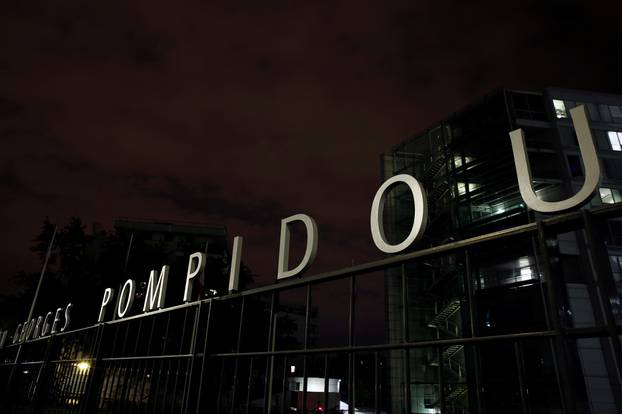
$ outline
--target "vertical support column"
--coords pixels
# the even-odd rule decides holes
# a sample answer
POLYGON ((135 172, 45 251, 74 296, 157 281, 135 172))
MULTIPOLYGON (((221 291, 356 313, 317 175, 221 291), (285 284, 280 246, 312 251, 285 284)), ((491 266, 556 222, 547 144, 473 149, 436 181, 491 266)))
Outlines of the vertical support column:
POLYGON ((250 359, 249 368, 249 372, 247 384, 247 394, 245 402, 245 414, 249 414, 250 404, 250 399, 252 391, 253 368, 255 357, 251 357, 250 359))
MULTIPOLYGON (((159 397, 163 373, 163 368, 165 363, 170 362, 163 359, 159 359, 158 364, 159 364, 158 369, 157 380, 155 389, 154 400, 154 404, 151 409, 154 413, 158 411, 158 401, 159 397)), ((167 312, 167 321, 165 327, 164 336, 162 337, 161 346, 160 356, 165 355, 166 349, 166 338, 168 338, 171 321, 171 312, 167 312)))
MULTIPOLYGON (((240 356, 236 354, 235 359, 232 395, 231 404, 231 413, 236 412, 235 408, 237 397, 238 376, 240 356)), ((241 339, 243 328, 244 315, 245 303, 245 297, 243 296, 241 300, 240 320, 239 323, 237 339, 236 349, 235 353, 240 354, 241 344, 241 339)))
MULTIPOLYGON (((354 334, 355 312, 355 291, 356 287, 355 282, 355 276, 350 276, 350 289, 349 326, 348 347, 354 347, 354 334)), ((349 400, 348 411, 349 414, 354 414, 354 387, 354 354, 350 351, 348 354, 348 396, 349 400)))
MULTIPOLYGON (((472 270, 469 250, 465 250, 465 281, 467 298, 469 310, 470 336, 475 337, 477 336, 475 327, 477 322, 476 315, 476 311, 475 296, 473 290, 472 270)), ((482 413, 484 412, 481 399, 482 384, 481 383, 480 358, 479 345, 475 343, 471 347, 471 352, 473 368, 475 388, 474 393, 477 412, 482 413)))
POLYGON ((526 386, 524 382, 524 367, 522 355, 522 350, 521 345, 519 341, 515 341, 514 344, 515 364, 517 370, 521 403, 522 414, 528 414, 529 412, 528 404, 527 399, 527 390, 526 386))
POLYGON ((377 350, 374 353, 374 410, 375 414, 380 414, 380 397, 379 368, 379 354, 377 350))
POLYGON ((103 384, 104 376, 104 372, 100 364, 101 355, 100 354, 102 339, 105 332, 106 324, 97 325, 94 343, 92 350, 92 359, 91 374, 87 380, 86 391, 84 398, 85 403, 81 405, 80 413, 91 413, 97 411, 97 403, 99 399, 99 390, 103 384))
MULTIPOLYGON (((271 354, 267 362, 270 365, 267 367, 264 385, 264 402, 263 413, 268 414, 271 408, 272 394, 272 388, 274 369, 274 362, 275 356, 271 354)), ((277 298, 277 292, 272 292, 271 299, 269 321, 269 326, 267 350, 273 352, 275 349, 276 327, 276 319, 275 310, 277 298)))
MULTIPOLYGON (((408 294, 408 281, 406 275, 405 264, 401 264, 402 305, 402 343, 405 344, 409 342, 408 294)), ((405 400, 404 405, 405 414, 410 414, 411 410, 411 396, 410 365, 410 357, 408 348, 404 348, 402 351, 404 356, 404 396, 405 400)))
POLYGON ((50 354, 53 344, 54 338, 55 338, 52 334, 47 341, 44 358, 43 357, 42 365, 39 370, 34 386, 33 398, 32 404, 34 408, 33 412, 37 412, 40 406, 43 395, 46 391, 44 386, 48 381, 48 367, 50 358, 50 354))
POLYGON ((182 412, 187 413, 190 409, 190 396, 193 395, 192 390, 194 371, 195 371, 194 367, 196 362, 197 350, 197 341, 199 328, 199 324, 202 308, 202 302, 199 302, 198 306, 195 307, 195 316, 191 336, 190 350, 191 356, 189 363, 189 372, 187 371, 182 397, 182 412))
POLYGON ((436 346, 437 357, 439 361, 439 396, 441 411, 441 413, 446 413, 445 384, 444 362, 443 357, 443 350, 442 346, 436 346))
MULTIPOLYGON (((306 293, 305 314, 304 339, 304 350, 308 350, 309 323, 310 321, 311 290, 311 285, 307 285, 306 293)), ((305 413, 307 412, 307 397, 308 375, 308 355, 304 353, 303 358, 303 399, 302 412, 305 413)))
MULTIPOLYGON (((206 323, 203 346, 203 352, 202 356, 201 367, 199 375, 198 389, 199 391, 203 389, 203 380, 205 376, 205 369, 208 358, 207 347, 211 320, 213 300, 209 300, 209 305, 206 323)), ((199 392, 195 413, 198 414, 201 412, 201 406, 202 398, 199 392)))
POLYGON ((622 358, 622 349, 611 302, 611 297, 617 294, 610 267, 607 248, 601 236, 595 228, 595 219, 590 211, 582 210, 588 252, 593 278, 598 292, 599 308, 594 310, 596 320, 604 321, 607 327, 609 341, 600 340, 607 365, 607 370, 615 403, 618 409, 622 409, 622 374, 621 370, 622 358), (602 311, 602 316, 596 314, 602 311))
POLYGON ((328 354, 324 354, 324 389, 323 402, 324 412, 328 412, 329 408, 328 406, 329 402, 328 398, 329 386, 329 373, 328 354))
POLYGON ((557 334, 551 341, 552 353, 552 357, 558 383, 560 388, 562 408, 564 413, 574 414, 576 410, 573 391, 569 380, 567 361, 568 359, 565 347, 565 338, 561 329, 561 325, 559 311, 559 307, 555 290, 555 282, 553 279, 550 264, 550 258, 546 241, 546 235, 543 223, 538 220, 537 225, 538 242, 537 246, 540 259, 539 263, 543 276, 546 289, 545 317, 548 313, 548 322, 550 326, 557 334))

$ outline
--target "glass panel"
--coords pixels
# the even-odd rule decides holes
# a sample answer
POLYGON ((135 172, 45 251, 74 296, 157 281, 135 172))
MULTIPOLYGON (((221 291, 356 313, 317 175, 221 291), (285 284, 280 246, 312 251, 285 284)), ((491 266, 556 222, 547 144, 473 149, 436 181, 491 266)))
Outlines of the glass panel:
POLYGON ((525 341, 521 343, 518 349, 520 358, 524 371, 524 379, 529 405, 533 412, 538 413, 562 412, 561 401, 551 348, 551 342, 544 340, 532 341, 525 341))
POLYGON ((351 395, 352 391, 348 383, 349 354, 343 353, 338 354, 333 354, 329 355, 328 366, 329 387, 328 404, 325 410, 326 413, 336 413, 347 412, 351 399, 351 395))
POLYGON ((459 156, 454 156, 454 162, 455 168, 459 168, 461 167, 463 163, 462 162, 462 157, 458 155, 459 156))
POLYGON ((268 294, 250 296, 245 299, 244 319, 242 329, 241 352, 260 351, 264 351, 268 350, 268 336, 270 329, 270 314, 272 293, 268 294))
POLYGON ((246 392, 246 399, 244 406, 248 407, 248 413, 257 414, 263 413, 264 404, 267 402, 263 400, 266 392, 266 369, 269 369, 271 358, 253 358, 252 369, 249 377, 250 383, 244 377, 242 380, 248 388, 246 392))
POLYGON ((479 354, 481 369, 482 393, 481 400, 485 408, 485 412, 492 413, 521 413, 521 395, 514 347, 512 343, 505 343, 503 344, 481 344, 479 354))
POLYGON ((615 151, 622 151, 622 147, 620 143, 620 140, 618 136, 618 133, 614 131, 609 131, 608 134, 609 141, 611 145, 611 148, 615 151))
POLYGON ((385 314, 385 303, 384 272, 377 272, 357 277, 355 286, 356 298, 355 296, 354 345, 365 345, 386 343, 387 339, 387 322, 385 314))
POLYGON ((301 287, 280 292, 275 323, 276 335, 276 350, 302 349, 304 346, 306 306, 306 287, 301 287))
POLYGON ((377 372, 376 361, 374 354, 356 354, 354 358, 354 375, 355 379, 354 400, 354 404, 355 412, 367 413, 371 413, 375 412, 376 392, 375 380, 377 372))
POLYGON ((458 193, 460 195, 462 195, 466 194, 466 184, 463 182, 459 182, 457 183, 458 193))
POLYGON ((237 348, 239 327, 241 312, 241 300, 240 298, 212 302, 211 307, 210 323, 207 341, 207 352, 212 353, 236 352, 237 348))
MULTIPOLYGON (((350 286, 349 279, 344 279, 340 280, 327 282, 312 286, 312 291, 310 321, 309 344, 309 348, 344 346, 348 345, 349 308, 350 286)), ((366 312, 375 311, 368 308, 366 312)))
POLYGON ((600 188, 599 191, 602 202, 606 204, 613 204, 614 202, 613 195, 611 189, 607 188, 600 188))
POLYGON ((559 119, 563 118, 567 118, 567 114, 565 106, 563 101, 554 99, 553 101, 553 105, 555 110, 556 116, 559 119))

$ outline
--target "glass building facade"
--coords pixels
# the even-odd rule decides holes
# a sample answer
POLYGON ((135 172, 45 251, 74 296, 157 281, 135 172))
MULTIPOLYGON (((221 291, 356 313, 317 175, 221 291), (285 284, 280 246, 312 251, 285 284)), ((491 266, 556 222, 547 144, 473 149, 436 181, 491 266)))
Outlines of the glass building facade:
MULTIPOLYGON (((576 193, 583 185, 583 166, 569 110, 577 105, 585 105, 601 164, 602 185, 586 209, 621 202, 622 163, 619 133, 622 129, 622 96, 554 89, 539 92, 501 90, 486 97, 397 146, 382 156, 384 179, 403 173, 415 176, 427 188, 429 221, 424 239, 414 249, 442 245, 541 220, 545 217, 528 209, 520 196, 508 132, 523 128, 537 196, 546 201, 562 200, 576 193)), ((452 340, 456 338, 530 332, 536 330, 592 327, 604 321, 599 295, 604 295, 619 327, 621 282, 619 261, 621 228, 619 219, 598 223, 596 231, 606 247, 607 275, 603 275, 606 293, 595 290, 594 260, 587 250, 591 241, 585 230, 564 232, 541 240, 529 237, 469 250, 465 254, 444 256, 405 267, 408 325, 402 324, 404 275, 398 270, 387 271, 386 286, 390 338, 394 340, 408 335, 407 340, 452 340), (543 265, 551 265, 550 281, 544 277, 543 265), (538 250, 538 243, 543 243, 547 253, 538 250)), ((585 338, 550 344, 543 340, 471 347, 455 344, 433 353, 425 349, 411 351, 407 370, 403 354, 393 353, 390 367, 393 410, 398 412, 405 390, 410 393, 411 412, 423 413, 512 412, 620 412, 619 357, 614 344, 601 339, 585 338), (562 379, 572 391, 565 402, 555 390, 562 379)), ((389 236, 395 241, 404 239, 413 220, 412 195, 406 186, 393 188, 388 203, 389 236)))

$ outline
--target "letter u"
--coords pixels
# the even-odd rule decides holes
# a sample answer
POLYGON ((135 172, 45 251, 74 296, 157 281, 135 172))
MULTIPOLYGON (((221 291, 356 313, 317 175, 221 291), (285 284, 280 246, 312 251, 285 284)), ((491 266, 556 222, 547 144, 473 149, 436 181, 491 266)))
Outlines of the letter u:
POLYGON ((591 199, 593 193, 599 187, 600 179, 600 166, 584 106, 580 105, 570 110, 571 115, 578 141, 585 172, 585 180, 581 189, 573 196, 564 200, 552 202, 540 200, 533 189, 531 171, 522 128, 509 132, 510 136, 520 193, 527 206, 536 211, 544 213, 552 213, 565 211, 584 204, 591 199))

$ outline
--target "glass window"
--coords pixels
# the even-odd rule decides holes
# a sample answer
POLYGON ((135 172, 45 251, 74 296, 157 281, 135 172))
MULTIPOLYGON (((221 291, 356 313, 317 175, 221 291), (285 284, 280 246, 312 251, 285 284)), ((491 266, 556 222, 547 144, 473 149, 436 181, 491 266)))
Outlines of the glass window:
POLYGON ((622 110, 619 106, 611 105, 609 107, 611 114, 612 118, 618 118, 622 119, 622 110))
POLYGON ((473 161, 473 157, 465 156, 463 157, 459 155, 455 155, 457 156, 454 156, 454 162, 455 168, 460 168, 460 167, 473 161))
POLYGON ((615 256, 609 256, 611 269, 613 276, 614 280, 617 282, 621 279, 622 273, 622 256, 617 256, 613 255, 615 256))
POLYGON ((622 132, 610 131, 608 131, 608 135, 609 141, 611 145, 612 150, 617 151, 622 151, 622 132))
POLYGON ((622 201, 622 195, 618 189, 606 188, 600 188, 599 191, 601 200, 603 204, 610 204, 617 203, 622 201))
POLYGON ((564 101, 554 99, 553 101, 553 105, 555 110, 556 116, 559 119, 563 118, 567 118, 567 114, 566 109, 564 103, 564 101))
POLYGON ((467 188, 469 192, 472 192, 476 190, 480 187, 479 184, 471 183, 458 182, 457 184, 458 192, 459 195, 463 195, 467 193, 467 188))
POLYGON ((598 111, 598 109, 596 105, 591 103, 587 103, 587 108, 590 120, 595 121, 600 121, 600 115, 598 111))
POLYGON ((462 157, 460 156, 454 156, 454 160, 455 168, 458 168, 462 166, 462 157))
POLYGON ((466 183, 462 182, 458 182, 457 184, 458 192, 459 195, 463 195, 466 194, 466 183))
POLYGON ((609 106, 601 104, 599 106, 599 110, 602 121, 606 122, 610 122, 611 120, 611 115, 609 110, 609 106))

